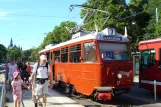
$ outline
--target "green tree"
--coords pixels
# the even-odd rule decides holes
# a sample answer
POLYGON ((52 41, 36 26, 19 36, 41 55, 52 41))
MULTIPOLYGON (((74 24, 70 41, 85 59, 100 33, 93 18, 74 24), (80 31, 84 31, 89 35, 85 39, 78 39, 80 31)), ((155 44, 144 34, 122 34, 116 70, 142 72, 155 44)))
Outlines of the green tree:
POLYGON ((52 44, 56 44, 62 42, 64 42, 70 39, 72 35, 72 34, 69 33, 66 28, 67 27, 72 28, 70 27, 75 27, 76 25, 76 23, 74 22, 67 21, 65 22, 61 22, 59 26, 55 26, 53 31, 48 33, 46 37, 44 38, 43 42, 39 47, 40 50, 45 48, 46 45, 52 44))
POLYGON ((148 26, 145 28, 146 32, 144 35, 145 38, 143 39, 152 39, 157 37, 161 37, 161 28, 160 30, 161 24, 161 19, 160 21, 161 17, 161 0, 148 0, 148 4, 146 5, 147 9, 146 7, 145 10, 150 16, 150 20, 148 22, 148 26), (156 22, 156 11, 155 13, 156 9, 157 7, 158 9, 158 14, 159 20, 157 24, 156 22))
POLYGON ((32 50, 31 48, 32 52, 29 58, 31 62, 32 61, 37 61, 38 59, 38 53, 39 49, 37 48, 32 48, 32 50))
POLYGON ((145 35, 146 31, 145 29, 148 25, 149 19, 150 21, 150 16, 148 12, 145 11, 147 8, 148 1, 146 0, 131 0, 130 4, 128 6, 129 8, 128 9, 131 14, 133 14, 133 17, 128 18, 128 32, 130 40, 132 44, 131 43, 132 49, 132 51, 135 51, 139 48, 137 48, 139 41, 143 40, 145 39, 145 35), (135 22, 134 26, 132 23, 130 23, 134 21, 135 22))
MULTIPOLYGON (((103 10, 110 13, 110 17, 103 27, 102 26, 102 25, 105 21, 108 15, 109 17, 109 14, 107 14, 98 12, 94 12, 94 15, 93 12, 90 10, 89 9, 88 16, 92 16, 89 18, 87 17, 84 21, 85 25, 87 23, 90 23, 85 26, 88 30, 95 29, 94 24, 96 24, 100 29, 101 30, 105 28, 110 27, 116 28, 117 31, 121 33, 123 33, 124 29, 124 28, 127 24, 127 20, 123 20, 118 23, 118 19, 119 20, 129 15, 129 11, 126 11, 127 7, 126 2, 125 4, 125 0, 88 0, 82 5, 87 6, 93 8, 94 8, 98 9, 103 10), (93 22, 93 23, 91 23, 89 22, 93 22), (94 22, 92 21, 96 21, 94 22)), ((82 10, 80 16, 81 14, 81 18, 83 18, 85 16, 87 11, 86 10, 82 10)))
POLYGON ((7 54, 7 59, 9 59, 10 61, 11 58, 15 60, 15 61, 21 58, 21 51, 17 48, 11 48, 13 49, 8 49, 7 54))
MULTIPOLYGON (((88 0, 82 5, 98 9, 103 10, 110 13, 110 17, 105 24, 100 30, 109 27, 115 28, 118 33, 124 34, 124 30, 125 26, 127 27, 130 40, 132 44, 132 49, 133 51, 137 50, 137 46, 139 41, 142 40, 145 33, 145 29, 148 25, 148 22, 150 17, 149 13, 145 12, 144 11, 148 2, 145 0, 131 0, 130 4, 128 6, 125 2, 125 0, 88 0), (134 25, 132 25, 133 20, 134 21, 137 23, 134 25)), ((95 12, 95 14, 92 13, 90 9, 88 15, 92 15, 91 18, 87 18, 84 20, 85 26, 88 29, 94 29, 94 24, 97 24, 99 28, 100 28, 105 21, 106 17, 107 17, 106 14, 101 13, 99 12, 95 12), (89 23, 92 22, 94 23, 89 23), (100 20, 101 19, 103 20, 100 20), (89 24, 86 24, 87 23, 89 24)), ((86 10, 82 10, 80 15, 81 15, 82 19, 84 17, 87 11, 86 10)))
POLYGON ((1 44, 0 45, 0 61, 5 60, 6 60, 7 52, 7 50, 5 46, 1 44))
POLYGON ((25 60, 29 60, 30 55, 31 57, 32 49, 30 49, 22 51, 21 58, 25 60))

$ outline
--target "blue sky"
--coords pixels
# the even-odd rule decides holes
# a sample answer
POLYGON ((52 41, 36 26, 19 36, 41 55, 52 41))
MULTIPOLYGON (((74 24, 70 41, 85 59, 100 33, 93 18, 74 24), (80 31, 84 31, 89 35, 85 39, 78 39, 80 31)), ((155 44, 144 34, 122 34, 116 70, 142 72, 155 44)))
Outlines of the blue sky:
MULTIPOLYGON (((33 47, 37 47, 41 44, 43 40, 46 35, 43 33, 46 33, 53 30, 55 26, 60 24, 60 22, 69 20, 72 21, 76 21, 81 24, 81 20, 79 18, 80 9, 78 8, 74 8, 73 12, 69 12, 69 6, 72 4, 81 4, 85 2, 87 0, 0 0, 0 43, 5 45, 7 48, 9 44, 12 36, 13 42, 14 44, 22 46, 23 50, 25 50, 33 47), (44 16, 52 16, 50 17, 42 17, 44 16), (43 16, 41 17, 35 17, 37 16, 43 16), (22 15, 27 15, 25 16, 22 15)), ((129 2, 129 0, 126 1, 129 2)))

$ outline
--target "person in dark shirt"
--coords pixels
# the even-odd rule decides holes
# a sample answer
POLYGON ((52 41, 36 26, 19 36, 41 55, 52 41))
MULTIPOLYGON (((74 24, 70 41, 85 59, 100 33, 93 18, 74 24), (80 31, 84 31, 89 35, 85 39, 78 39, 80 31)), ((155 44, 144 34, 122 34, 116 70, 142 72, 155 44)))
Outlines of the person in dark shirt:
POLYGON ((27 72, 27 66, 24 60, 22 63, 21 72, 27 72))
POLYGON ((20 71, 22 67, 22 64, 20 60, 17 61, 17 65, 19 69, 19 71, 20 71))

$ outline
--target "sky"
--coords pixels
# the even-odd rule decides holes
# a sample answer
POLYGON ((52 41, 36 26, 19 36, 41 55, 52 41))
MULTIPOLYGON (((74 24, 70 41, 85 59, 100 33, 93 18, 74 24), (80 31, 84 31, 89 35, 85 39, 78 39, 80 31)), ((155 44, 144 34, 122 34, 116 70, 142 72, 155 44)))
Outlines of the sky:
MULTIPOLYGON (((38 47, 43 41, 44 37, 46 37, 46 35, 45 34, 53 30, 54 26, 58 26, 62 21, 68 21, 66 20, 72 21, 76 21, 78 24, 82 22, 79 15, 80 13, 80 9, 75 7, 73 11, 71 13, 69 10, 69 6, 72 4, 82 4, 87 1, 85 0, 0 0, 0 44, 2 44, 8 47, 11 39, 12 37, 13 43, 14 45, 21 46, 23 50, 29 49, 34 47, 38 47)), ((129 2, 129 0, 125 1, 129 2)))

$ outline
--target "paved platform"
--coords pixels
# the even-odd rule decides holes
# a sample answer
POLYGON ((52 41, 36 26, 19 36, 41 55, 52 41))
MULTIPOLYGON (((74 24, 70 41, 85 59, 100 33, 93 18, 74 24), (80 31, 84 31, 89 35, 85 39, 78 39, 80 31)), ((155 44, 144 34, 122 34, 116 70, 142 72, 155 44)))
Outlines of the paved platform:
MULTIPOLYGON (((49 89, 49 93, 47 97, 47 107, 83 107, 85 106, 81 105, 75 101, 59 93, 54 90, 49 89)), ((31 90, 23 90, 23 94, 22 99, 21 107, 34 107, 34 104, 31 99, 31 90)), ((8 102, 6 102, 5 107, 13 107, 13 102, 12 93, 11 91, 7 91, 6 96, 7 97, 11 100, 8 102)), ((41 102, 43 101, 42 97, 41 100, 40 98, 41 102)))

